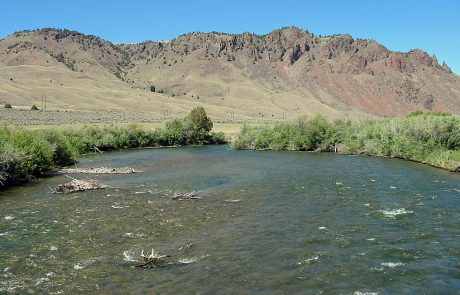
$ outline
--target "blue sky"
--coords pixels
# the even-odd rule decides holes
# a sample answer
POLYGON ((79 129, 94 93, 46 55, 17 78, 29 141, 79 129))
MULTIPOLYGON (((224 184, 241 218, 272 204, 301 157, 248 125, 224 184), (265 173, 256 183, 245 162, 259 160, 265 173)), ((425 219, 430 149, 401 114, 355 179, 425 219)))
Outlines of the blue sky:
POLYGON ((348 33, 357 38, 367 38, 376 40, 392 50, 407 51, 413 48, 419 48, 437 56, 440 63, 445 60, 453 71, 460 75, 460 0, 392 0, 384 1, 362 0, 327 0, 242 1, 178 0, 158 1, 136 0, 127 1, 85 0, 64 1, 50 0, 2 0, 0 15, 0 39, 18 30, 48 27, 65 28, 96 35, 116 43, 171 39, 179 35, 193 31, 218 31, 230 33, 252 32, 262 34, 284 26, 296 26, 321 35, 348 33))

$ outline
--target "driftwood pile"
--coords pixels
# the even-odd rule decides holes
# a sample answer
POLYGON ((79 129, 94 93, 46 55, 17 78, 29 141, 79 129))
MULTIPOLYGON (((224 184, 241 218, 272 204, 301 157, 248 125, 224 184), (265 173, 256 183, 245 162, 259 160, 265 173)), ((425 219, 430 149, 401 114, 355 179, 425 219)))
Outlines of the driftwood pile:
POLYGON ((73 179, 72 181, 68 183, 60 184, 51 189, 53 193, 70 193, 74 192, 90 190, 101 189, 107 188, 108 186, 97 182, 93 180, 83 180, 73 179))
MULTIPOLYGON (((53 193, 69 193, 81 191, 101 189, 109 187, 90 179, 85 180, 81 180, 73 178, 67 175, 63 175, 73 180, 71 182, 58 185, 53 188, 50 188, 53 193)), ((76 168, 66 168, 59 171, 60 173, 77 174, 129 174, 141 172, 130 167, 114 168, 101 167, 95 168, 92 167, 88 168, 76 168)))
POLYGON ((181 194, 182 193, 175 193, 173 197, 171 198, 174 200, 187 200, 200 199, 202 198, 198 197, 198 193, 194 191, 193 192, 181 194))
POLYGON ((95 167, 91 167, 89 168, 66 168, 59 171, 59 172, 69 174, 129 174, 142 172, 129 167, 113 168, 101 167, 93 168, 95 167))

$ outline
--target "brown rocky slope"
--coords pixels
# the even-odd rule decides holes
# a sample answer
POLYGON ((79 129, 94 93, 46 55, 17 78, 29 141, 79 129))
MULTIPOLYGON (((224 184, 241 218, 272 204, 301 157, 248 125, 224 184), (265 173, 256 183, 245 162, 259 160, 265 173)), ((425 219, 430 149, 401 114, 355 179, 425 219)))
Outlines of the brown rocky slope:
POLYGON ((204 105, 212 115, 222 118, 293 118, 303 115, 323 114, 329 117, 398 116, 416 110, 448 111, 460 115, 460 77, 454 74, 446 64, 440 65, 435 57, 417 49, 404 53, 391 51, 375 41, 355 39, 348 35, 340 35, 321 37, 300 29, 291 27, 273 31, 266 35, 244 34, 233 35, 220 33, 190 33, 166 42, 145 42, 137 44, 113 44, 97 37, 66 30, 48 29, 18 32, 0 41, 0 101, 26 106, 38 103, 42 96, 48 96, 51 108, 75 110, 123 110, 147 112, 153 114, 172 113, 180 115, 197 105, 204 105), (151 86, 155 86, 155 93, 151 91, 151 86))

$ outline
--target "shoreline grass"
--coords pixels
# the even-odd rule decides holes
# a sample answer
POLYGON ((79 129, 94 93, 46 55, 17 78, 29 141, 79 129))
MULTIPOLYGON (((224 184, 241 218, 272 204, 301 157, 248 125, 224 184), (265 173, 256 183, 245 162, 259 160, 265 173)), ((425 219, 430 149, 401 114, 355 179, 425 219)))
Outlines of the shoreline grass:
POLYGON ((102 151, 146 147, 193 145, 221 144, 226 142, 224 134, 211 132, 212 128, 212 123, 202 108, 197 111, 193 110, 187 118, 167 121, 162 128, 147 129, 135 124, 124 126, 115 125, 95 126, 88 125, 81 128, 54 128, 31 130, 14 126, 0 125, 0 189, 22 182, 27 181, 48 171, 55 167, 73 164, 79 155, 92 151, 102 151))
MULTIPOLYGON (((385 119, 354 123, 347 121, 330 121, 320 116, 311 119, 303 118, 290 122, 252 126, 244 125, 239 133, 230 143, 232 149, 264 150, 285 150, 329 152, 337 151, 346 154, 352 154, 391 157, 424 163, 453 171, 460 168, 460 117, 441 113, 424 113, 418 112, 402 118, 385 119)), ((22 127, 0 125, 0 189, 39 176, 55 167, 73 164, 79 155, 92 151, 122 150, 132 148, 216 144, 226 143, 224 133, 211 132, 213 125, 203 110, 193 117, 190 115, 183 119, 176 119, 165 122, 163 126, 151 129, 135 124, 88 125, 72 128, 49 128, 29 129, 22 127)))
POLYGON ((319 116, 312 119, 302 118, 296 121, 260 127, 245 126, 235 140, 231 142, 231 148, 236 149, 265 150, 327 151, 336 151, 346 154, 351 154, 392 157, 424 163, 437 167, 456 171, 460 165, 460 117, 443 113, 428 113, 416 112, 406 117, 368 121, 357 123, 342 121, 331 122, 319 116))

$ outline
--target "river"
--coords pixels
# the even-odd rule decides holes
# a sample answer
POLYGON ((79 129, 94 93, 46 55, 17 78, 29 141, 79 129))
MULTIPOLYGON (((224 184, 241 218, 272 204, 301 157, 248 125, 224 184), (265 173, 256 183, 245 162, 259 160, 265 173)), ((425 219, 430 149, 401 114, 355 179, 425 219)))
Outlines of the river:
POLYGON ((67 294, 71 293, 106 294, 245 294, 249 293, 272 294, 451 294, 460 291, 460 177, 449 172, 416 163, 393 159, 349 156, 323 153, 231 151, 225 146, 209 146, 134 150, 86 156, 80 159, 79 167, 132 167, 144 172, 127 175, 96 175, 91 177, 111 187, 107 189, 69 194, 52 194, 50 187, 70 180, 62 176, 49 177, 27 185, 0 192, 0 293, 67 294), (151 268, 132 268, 141 251, 150 252, 153 247, 157 253, 173 255, 161 265, 151 268), (187 192, 197 190, 201 200, 179 201, 170 199, 175 192, 187 192), (175 250, 192 243, 190 249, 175 250))

